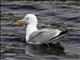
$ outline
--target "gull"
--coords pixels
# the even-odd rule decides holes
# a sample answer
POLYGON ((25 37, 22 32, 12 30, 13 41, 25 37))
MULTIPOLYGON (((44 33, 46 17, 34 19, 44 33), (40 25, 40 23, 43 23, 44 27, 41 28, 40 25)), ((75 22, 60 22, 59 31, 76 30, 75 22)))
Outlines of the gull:
POLYGON ((37 26, 38 22, 37 18, 35 14, 26 14, 24 18, 21 20, 17 20, 16 24, 20 25, 21 24, 27 24, 25 34, 26 32, 26 42, 29 44, 42 44, 55 43, 60 39, 57 39, 61 37, 64 36, 65 32, 61 31, 58 29, 46 28, 42 29, 38 29, 37 26))

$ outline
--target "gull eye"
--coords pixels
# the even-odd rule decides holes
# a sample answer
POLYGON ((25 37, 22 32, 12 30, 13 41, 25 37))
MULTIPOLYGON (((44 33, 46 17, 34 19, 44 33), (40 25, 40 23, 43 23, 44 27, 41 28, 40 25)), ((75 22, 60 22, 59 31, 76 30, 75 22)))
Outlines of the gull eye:
POLYGON ((29 17, 25 18, 28 19, 29 19, 29 17))

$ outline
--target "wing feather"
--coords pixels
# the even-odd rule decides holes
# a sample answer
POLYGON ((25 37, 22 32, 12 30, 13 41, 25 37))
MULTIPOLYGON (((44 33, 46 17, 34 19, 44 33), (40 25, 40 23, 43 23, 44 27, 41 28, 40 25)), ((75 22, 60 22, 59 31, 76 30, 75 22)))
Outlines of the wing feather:
POLYGON ((29 38, 29 42, 32 42, 34 44, 40 44, 47 43, 54 37, 58 36, 60 34, 59 30, 55 29, 48 30, 44 29, 42 30, 36 31, 31 34, 29 38), (58 34, 58 32, 59 32, 59 33, 58 34))

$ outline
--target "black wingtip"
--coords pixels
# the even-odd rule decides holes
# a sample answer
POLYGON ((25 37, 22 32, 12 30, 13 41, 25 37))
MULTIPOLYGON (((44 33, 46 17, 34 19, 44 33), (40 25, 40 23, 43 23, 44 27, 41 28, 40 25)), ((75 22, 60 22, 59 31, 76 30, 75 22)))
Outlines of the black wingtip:
POLYGON ((66 30, 64 32, 63 30, 60 34, 60 35, 65 34, 66 34, 70 31, 66 30))

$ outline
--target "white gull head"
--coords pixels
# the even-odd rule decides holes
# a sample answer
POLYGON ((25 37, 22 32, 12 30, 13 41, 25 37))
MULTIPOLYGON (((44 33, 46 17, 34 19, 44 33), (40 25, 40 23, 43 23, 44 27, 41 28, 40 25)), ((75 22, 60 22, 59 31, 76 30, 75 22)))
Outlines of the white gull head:
POLYGON ((24 17, 23 21, 24 19, 26 24, 27 22, 26 34, 26 42, 28 42, 30 34, 33 33, 33 32, 38 30, 37 27, 37 22, 38 24, 37 17, 33 14, 28 14, 24 17))
POLYGON ((37 17, 33 14, 29 14, 25 15, 25 16, 23 20, 25 20, 26 23, 29 24, 37 25, 37 17))

